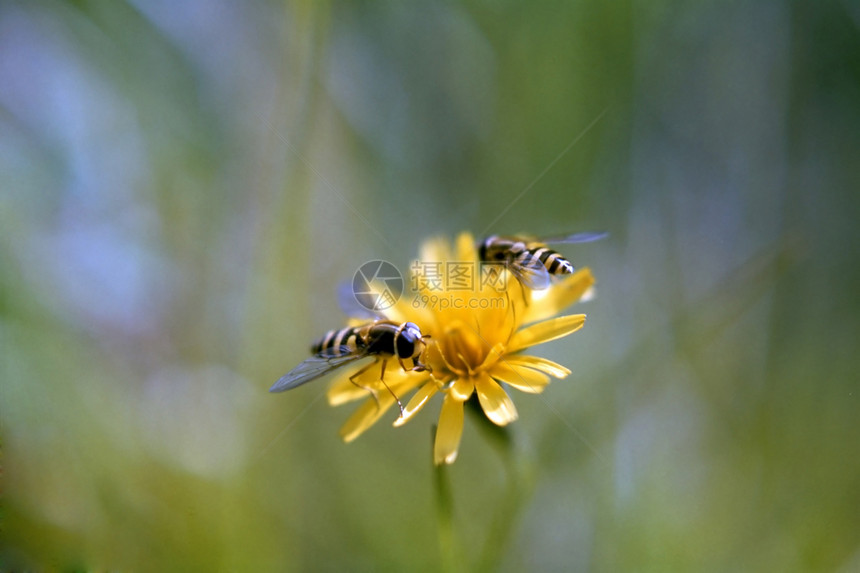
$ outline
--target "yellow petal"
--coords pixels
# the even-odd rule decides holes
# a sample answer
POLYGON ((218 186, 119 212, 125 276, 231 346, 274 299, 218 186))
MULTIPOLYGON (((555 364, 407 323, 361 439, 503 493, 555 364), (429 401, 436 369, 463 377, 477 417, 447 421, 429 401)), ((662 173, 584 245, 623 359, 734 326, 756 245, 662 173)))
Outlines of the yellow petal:
POLYGON ((453 463, 456 459, 463 428, 463 403, 447 394, 443 402, 436 434, 434 446, 434 463, 437 465, 453 463))
POLYGON ((338 406, 368 397, 370 393, 367 389, 358 387, 351 383, 347 377, 336 381, 327 391, 327 399, 330 406, 338 406))
POLYGON ((448 391, 450 395, 460 401, 465 401, 470 397, 474 390, 474 382, 470 379, 465 377, 461 377, 454 382, 448 391))
POLYGON ((379 379, 381 365, 379 362, 375 364, 371 363, 364 364, 360 367, 350 368, 348 373, 335 380, 327 391, 327 397, 328 401, 331 406, 336 406, 360 399, 368 397, 370 392, 367 388, 375 386, 379 379), (353 384, 349 378, 366 366, 367 370, 355 378, 357 384, 353 384))
POLYGON ((453 259, 449 241, 443 237, 437 237, 424 241, 421 246, 418 259, 419 263, 430 262, 438 262, 447 261, 453 259))
POLYGON ((422 386, 410 400, 404 409, 403 415, 397 418, 393 425, 398 427, 404 424, 415 414, 422 409, 427 400, 435 394, 438 389, 435 382, 429 381, 422 386))
POLYGON ((457 262, 474 262, 477 258, 477 254, 475 240, 471 233, 463 232, 456 238, 456 246, 457 262))
POLYGON ((548 289, 531 292, 531 299, 523 317, 523 322, 528 323, 544 320, 563 311, 568 307, 582 298, 596 281, 588 268, 583 268, 578 270, 573 274, 551 285, 548 289))
MULTIPOLYGON (((400 298, 390 307, 380 313, 385 318, 394 322, 401 323, 411 321, 421 325, 422 331, 425 335, 429 333, 424 325, 429 325, 431 316, 420 306, 413 306, 415 299, 415 294, 408 290, 405 290, 400 298)), ((364 324, 368 323, 365 319, 364 324)))
POLYGON ((478 378, 475 387, 477 393, 482 407, 487 417, 494 423, 500 426, 504 426, 517 419, 517 411, 512 401, 505 391, 493 380, 486 374, 478 378))
POLYGON ((563 366, 550 360, 540 357, 529 355, 512 355, 504 357, 504 362, 511 366, 522 366, 534 369, 559 379, 564 378, 572 372, 563 366))
POLYGON ((395 402, 393 397, 390 393, 386 392, 377 394, 379 405, 373 398, 369 398, 360 406, 340 429, 340 435, 345 442, 351 442, 376 422, 395 402))
POLYGON ((538 323, 517 331, 510 339, 507 349, 508 353, 512 353, 536 345, 560 338, 568 335, 579 329, 584 325, 586 317, 584 314, 563 316, 538 323))
POLYGON ((450 371, 450 365, 442 354, 439 348, 438 340, 433 339, 427 346, 421 358, 422 361, 434 372, 441 372, 450 371))
POLYGON ((512 364, 507 357, 494 366, 488 373, 492 378, 505 383, 522 391, 530 393, 541 393, 549 381, 549 377, 545 374, 529 368, 512 364))
POLYGON ((500 342, 493 346, 487 354, 480 366, 476 370, 485 370, 501 358, 505 353, 505 345, 500 342))
MULTIPOLYGON (((367 363, 362 366, 368 368, 355 378, 355 384, 349 380, 360 369, 350 369, 349 373, 337 379, 328 390, 327 395, 328 402, 332 406, 336 406, 360 399, 366 398, 371 394, 370 388, 379 393, 388 391, 380 380, 381 370, 381 360, 376 363, 367 363)), ((430 376, 425 372, 407 372, 402 369, 397 360, 388 359, 385 374, 385 383, 398 395, 406 393, 424 383, 430 376)))
POLYGON ((338 406, 367 396, 367 391, 358 388, 349 381, 348 376, 345 376, 332 383, 327 392, 327 399, 330 406, 338 406))

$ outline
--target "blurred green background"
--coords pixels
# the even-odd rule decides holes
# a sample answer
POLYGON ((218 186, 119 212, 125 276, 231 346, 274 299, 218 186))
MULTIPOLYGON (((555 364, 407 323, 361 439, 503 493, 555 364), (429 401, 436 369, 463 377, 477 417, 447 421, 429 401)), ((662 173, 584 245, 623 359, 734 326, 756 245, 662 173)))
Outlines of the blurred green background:
POLYGON ((437 2, 423 3, 26 1, 0 3, 0 231, 2 266, 2 519, 0 569, 227 570, 437 570, 441 567, 511 571, 860 571, 860 325, 860 6, 855 1, 789 2, 437 2), (467 419, 459 460, 443 475, 431 467, 431 433, 439 402, 404 427, 392 430, 393 412, 354 443, 344 446, 336 433, 351 409, 326 407, 322 381, 281 396, 266 393, 272 382, 306 356, 309 340, 344 321, 335 303, 335 287, 364 261, 381 258, 406 269, 425 238, 459 232, 551 234, 591 229, 611 231, 610 240, 561 249, 575 264, 590 266, 598 280, 597 299, 577 307, 590 316, 582 332, 538 350, 574 370, 540 396, 516 394, 515 452, 496 448, 474 419, 467 419), (448 483, 455 559, 440 549, 445 497, 433 483, 448 483))

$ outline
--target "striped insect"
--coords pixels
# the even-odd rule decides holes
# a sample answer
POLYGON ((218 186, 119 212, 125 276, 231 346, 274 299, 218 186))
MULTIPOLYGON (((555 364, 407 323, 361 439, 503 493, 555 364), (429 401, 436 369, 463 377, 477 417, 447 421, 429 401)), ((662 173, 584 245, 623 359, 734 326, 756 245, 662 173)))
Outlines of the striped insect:
POLYGON ((401 402, 384 380, 386 366, 389 360, 396 359, 403 371, 425 371, 428 367, 419 360, 426 346, 426 338, 416 324, 411 322, 398 323, 386 320, 381 320, 358 327, 348 327, 330 331, 312 345, 313 356, 305 360, 273 384, 269 392, 283 392, 305 384, 323 376, 334 370, 365 358, 372 357, 376 359, 349 377, 350 381, 357 386, 368 390, 378 403, 375 390, 359 384, 355 379, 381 360, 380 381, 396 400, 402 415, 403 409, 401 402), (406 366, 411 359, 412 367, 406 366))
POLYGON ((566 236, 542 239, 538 240, 523 236, 503 236, 493 235, 483 240, 478 247, 480 261, 488 263, 503 263, 522 285, 533 290, 544 290, 550 285, 551 277, 572 274, 575 269, 569 261, 556 251, 547 246, 548 244, 569 243, 580 243, 596 241, 609 235, 604 232, 583 232, 566 236))

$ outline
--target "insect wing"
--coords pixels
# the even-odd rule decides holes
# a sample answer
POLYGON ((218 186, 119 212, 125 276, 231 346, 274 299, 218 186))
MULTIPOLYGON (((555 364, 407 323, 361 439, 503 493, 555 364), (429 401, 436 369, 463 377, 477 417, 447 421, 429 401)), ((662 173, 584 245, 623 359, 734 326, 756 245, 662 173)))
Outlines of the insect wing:
POLYGON ((551 279, 549 272, 543 264, 538 258, 531 256, 525 259, 521 256, 508 264, 508 268, 513 275, 518 279, 523 286, 533 290, 541 290, 546 289, 550 285, 551 279))
POLYGON ((341 347, 340 354, 334 349, 327 349, 305 360, 290 371, 273 384, 269 392, 276 393, 286 391, 297 387, 323 376, 328 373, 345 365, 366 357, 367 353, 350 354, 348 347, 341 347))
POLYGON ((560 244, 583 243, 596 241, 609 236, 609 232, 580 232, 565 236, 553 237, 542 239, 542 242, 549 244, 560 244))

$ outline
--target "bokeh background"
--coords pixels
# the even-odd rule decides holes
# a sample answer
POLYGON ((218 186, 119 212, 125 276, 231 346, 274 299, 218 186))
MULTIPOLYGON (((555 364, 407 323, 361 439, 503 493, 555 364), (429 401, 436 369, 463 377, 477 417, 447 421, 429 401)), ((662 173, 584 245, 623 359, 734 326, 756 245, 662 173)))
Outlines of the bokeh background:
POLYGON ((860 7, 855 1, 455 2, 402 3, 185 1, 181 2, 5 1, 0 5, 0 255, 2 263, 2 519, 0 569, 227 570, 349 570, 842 571, 860 571, 860 295, 860 7), (443 474, 432 468, 430 438, 439 404, 398 430, 392 414, 349 446, 336 435, 350 408, 328 408, 322 381, 280 396, 266 393, 272 382, 305 357, 310 339, 344 322, 335 302, 336 286, 365 261, 384 258, 406 269, 428 236, 526 232, 542 235, 592 229, 612 232, 604 242, 562 248, 575 264, 590 266, 598 280, 597 297, 578 308, 590 316, 582 332, 540 350, 574 371, 540 396, 514 396, 521 415, 506 451, 469 418, 458 462, 443 474))

